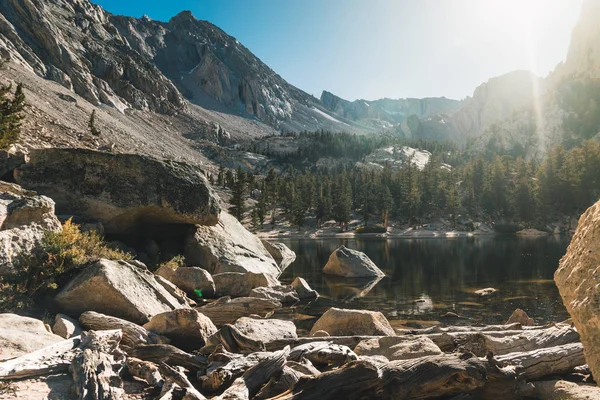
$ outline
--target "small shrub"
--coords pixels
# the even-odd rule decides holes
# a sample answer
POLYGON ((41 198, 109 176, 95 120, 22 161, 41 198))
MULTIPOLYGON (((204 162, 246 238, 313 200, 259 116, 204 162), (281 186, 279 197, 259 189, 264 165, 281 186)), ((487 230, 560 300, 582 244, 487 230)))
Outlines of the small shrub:
POLYGON ((95 232, 81 232, 80 228, 69 219, 64 224, 61 232, 46 232, 42 241, 42 250, 39 255, 22 256, 17 266, 19 271, 17 275, 0 281, 0 310, 12 310, 30 305, 32 297, 40 291, 45 290, 53 291, 57 289, 60 278, 68 276, 81 269, 86 265, 101 258, 120 260, 129 260, 133 258, 129 253, 109 248, 103 238, 95 232))
POLYGON ((388 229, 381 225, 377 225, 375 226, 362 226, 355 229, 355 233, 357 234, 376 233, 386 233, 388 229))
POLYGON ((186 266, 185 265, 185 257, 181 255, 177 255, 170 260, 160 264, 160 268, 161 267, 165 266, 171 268, 172 270, 176 270, 180 267, 186 266))

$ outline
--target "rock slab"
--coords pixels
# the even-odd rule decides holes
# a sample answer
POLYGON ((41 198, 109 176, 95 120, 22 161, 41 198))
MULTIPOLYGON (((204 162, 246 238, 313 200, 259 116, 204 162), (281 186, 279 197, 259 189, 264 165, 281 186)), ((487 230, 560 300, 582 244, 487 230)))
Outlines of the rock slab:
POLYGON ((63 340, 63 338, 47 331, 42 321, 37 319, 21 316, 14 314, 0 314, 0 360, 18 356, 41 349, 63 340))
POLYGON ((152 316, 168 311, 185 307, 160 284, 156 280, 153 274, 142 267, 129 262, 108 260, 102 259, 86 268, 63 288, 58 294, 55 299, 59 308, 69 315, 78 315, 86 311, 94 311, 124 319, 139 324, 146 324, 152 316))
POLYGON ((568 311, 581 337, 586 359, 592 373, 596 377, 600 377, 600 202, 597 202, 581 216, 575 233, 565 255, 560 261, 559 266, 554 277, 564 304, 568 311))
POLYGON ((148 330, 165 336, 171 339, 172 343, 176 346, 189 351, 201 348, 206 344, 206 340, 218 330, 209 318, 193 309, 178 309, 155 315, 143 327, 148 330))
POLYGON ((196 267, 179 267, 173 268, 167 265, 163 265, 156 272, 156 274, 166 279, 182 290, 189 294, 194 293, 195 290, 201 290, 204 295, 211 296, 215 294, 215 284, 211 275, 204 269, 196 267))
POLYGON ((349 249, 342 245, 331 254, 328 261, 323 270, 324 275, 325 274, 351 278, 364 277, 381 277, 385 275, 370 259, 366 254, 356 250, 349 249))
POLYGON ((374 336, 395 336, 395 332, 383 314, 379 312, 363 310, 341 309, 332 307, 323 314, 315 323, 310 332, 310 336, 319 331, 325 331, 331 336, 373 335, 374 336))
POLYGON ((389 361, 400 360, 404 360, 442 354, 440 348, 430 339, 426 337, 420 337, 408 338, 400 336, 394 337, 384 337, 377 339, 369 339, 361 341, 354 350, 357 355, 366 356, 381 356, 386 357, 389 361))

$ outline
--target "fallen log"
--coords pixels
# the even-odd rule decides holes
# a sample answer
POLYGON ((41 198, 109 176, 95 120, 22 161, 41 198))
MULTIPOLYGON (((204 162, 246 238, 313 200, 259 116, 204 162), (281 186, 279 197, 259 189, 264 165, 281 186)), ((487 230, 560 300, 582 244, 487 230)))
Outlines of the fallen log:
POLYGON ((312 364, 319 365, 326 365, 341 366, 351 361, 358 360, 358 356, 349 347, 335 344, 325 341, 318 342, 313 342, 300 345, 292 349, 287 360, 299 362, 305 359, 309 360, 312 364))
POLYGON ((245 316, 249 316, 254 314, 263 317, 270 315, 273 311, 282 307, 281 302, 261 298, 245 297, 232 299, 227 296, 225 296, 212 303, 195 309, 205 315, 218 327, 227 324, 233 324, 239 318, 245 316))
POLYGON ((463 338, 455 338, 458 345, 458 350, 464 352, 472 352, 478 356, 482 357, 491 352, 495 355, 501 355, 518 352, 525 352, 543 348, 559 346, 579 341, 579 334, 575 329, 569 326, 553 327, 546 329, 524 331, 517 335, 513 335, 502 337, 496 337, 490 336, 484 333, 479 333, 463 338))
POLYGON ((264 385, 253 399, 254 400, 266 400, 292 389, 301 377, 305 375, 287 366, 287 363, 278 377, 274 376, 264 385))
POLYGON ((144 345, 138 346, 131 350, 130 355, 140 359, 158 364, 162 361, 171 366, 181 366, 191 370, 204 369, 207 365, 207 358, 203 356, 198 356, 190 354, 173 346, 164 344, 156 344, 154 345, 144 345))
POLYGON ((76 351, 77 347, 80 343, 80 335, 57 343, 47 347, 4 362, 0 362, 0 380, 7 380, 28 378, 47 374, 67 372, 76 351))
POLYGON ((225 324, 214 334, 209 337, 205 346, 200 351, 201 354, 208 354, 213 352, 218 345, 222 345, 228 352, 247 354, 260 351, 265 351, 265 343, 253 339, 242 333, 233 325, 229 324, 225 324))
POLYGON ((123 333, 123 337, 121 344, 126 351, 142 344, 169 344, 169 339, 147 330, 139 325, 123 319, 91 311, 82 313, 79 319, 79 323, 84 327, 88 329, 98 331, 120 329, 123 333))
POLYGON ((266 351, 276 351, 288 346, 292 347, 292 348, 309 343, 326 341, 327 342, 338 345, 346 346, 352 349, 356 347, 357 344, 364 340, 381 338, 384 336, 329 336, 325 337, 311 337, 289 338, 278 339, 276 340, 264 343, 266 351))
POLYGON ((471 355, 460 355, 453 354, 423 357, 417 359, 393 361, 381 368, 365 361, 355 361, 335 370, 321 374, 315 377, 302 377, 292 390, 274 398, 280 400, 329 400, 342 399, 351 400, 376 399, 415 400, 470 392, 485 385, 487 372, 485 362, 471 355))
MULTIPOLYGON (((489 325, 480 327, 468 326, 454 326, 442 327, 438 325, 427 328, 421 329, 410 329, 405 331, 405 334, 418 335, 425 335, 438 333, 459 332, 486 332, 495 331, 518 330, 524 329, 520 323, 511 323, 513 324, 501 325, 489 325)), ((541 329, 544 327, 536 327, 541 329)))
POLYGON ((249 400, 255 396, 262 387, 274 376, 280 373, 283 369, 290 351, 289 346, 282 350, 271 354, 268 357, 249 369, 240 377, 236 379, 233 383, 222 395, 218 397, 218 400, 249 400))
POLYGON ((82 352, 74 357, 70 367, 74 383, 74 391, 80 400, 120 400, 124 394, 123 383, 120 377, 120 373, 125 361, 123 353, 118 348, 123 334, 120 330, 98 332, 92 331, 82 333, 81 346, 82 352))
POLYGON ((164 384, 164 380, 160 373, 158 366, 156 364, 146 361, 141 360, 133 357, 128 357, 126 361, 126 365, 129 373, 133 376, 140 379, 146 381, 150 386, 162 388, 164 384))

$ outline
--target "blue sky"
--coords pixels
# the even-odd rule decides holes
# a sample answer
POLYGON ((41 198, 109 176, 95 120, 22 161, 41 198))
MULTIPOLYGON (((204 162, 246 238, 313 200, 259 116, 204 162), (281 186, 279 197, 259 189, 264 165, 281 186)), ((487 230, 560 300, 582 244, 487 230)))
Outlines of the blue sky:
POLYGON ((182 10, 191 10, 196 18, 210 21, 240 41, 264 62, 292 84, 318 97, 323 89, 350 100, 363 99, 440 96, 459 99, 472 94, 475 87, 492 77, 519 69, 529 69, 544 77, 566 56, 572 28, 578 20, 583 0, 172 0, 168 1, 116 0, 94 0, 109 12, 138 17, 145 14, 154 19, 165 21, 182 10))

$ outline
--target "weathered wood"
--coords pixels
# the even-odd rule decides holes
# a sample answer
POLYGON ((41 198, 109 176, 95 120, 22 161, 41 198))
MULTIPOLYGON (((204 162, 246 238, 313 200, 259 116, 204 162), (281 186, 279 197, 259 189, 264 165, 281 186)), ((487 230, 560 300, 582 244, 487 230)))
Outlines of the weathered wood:
POLYGON ((546 329, 524 331, 517 335, 513 335, 502 337, 497 337, 489 336, 484 333, 479 333, 468 337, 466 341, 458 344, 458 349, 462 351, 468 351, 482 357, 491 352, 495 355, 502 355, 517 352, 524 352, 542 348, 558 346, 579 341, 579 334, 575 329, 568 326, 562 327, 553 327, 546 329))
POLYGON ((164 381, 156 364, 146 361, 141 360, 133 357, 128 357, 126 361, 126 365, 129 373, 133 376, 146 381, 150 385, 154 387, 158 387, 162 388, 164 381))
POLYGON ((160 362, 160 373, 164 376, 165 380, 170 381, 174 383, 185 391, 184 398, 186 400, 207 400, 191 383, 185 374, 170 366, 163 362, 160 362))
POLYGON ((311 337, 287 338, 279 339, 265 343, 265 351, 276 351, 282 349, 286 346, 295 347, 309 343, 326 341, 338 345, 346 346, 352 349, 356 347, 361 341, 371 339, 378 339, 384 336, 331 336, 327 337, 311 337))
POLYGON ((233 324, 239 318, 245 316, 249 316, 254 314, 263 317, 270 315, 273 311, 282 307, 281 302, 266 299, 247 297, 231 299, 227 295, 214 302, 195 309, 210 318, 213 323, 218 327, 227 324, 233 324))
POLYGON ((565 345, 538 349, 526 352, 506 354, 494 358, 502 369, 514 369, 520 379, 523 379, 528 381, 535 380, 552 375, 561 375, 570 372, 575 368, 586 363, 583 351, 583 345, 580 343, 571 343, 565 345))
POLYGON ((297 400, 324 400, 344 399, 348 400, 377 399, 411 400, 431 398, 469 392, 485 385, 487 372, 485 362, 474 356, 453 354, 445 355, 431 356, 408 360, 399 360, 391 362, 380 369, 367 361, 358 361, 347 364, 341 368, 313 377, 302 377, 292 391, 283 394, 274 398, 280 400, 292 399, 297 400))
POLYGON ((240 353, 247 354, 260 351, 265 351, 265 345, 264 343, 251 338, 241 332, 233 325, 229 324, 225 324, 214 334, 209 337, 206 346, 199 350, 201 354, 208 354, 214 351, 217 346, 221 345, 228 351, 234 353, 240 353))
POLYGON ((120 329, 123 333, 123 337, 121 344, 126 351, 142 344, 169 344, 169 339, 147 330, 139 325, 123 319, 91 311, 82 313, 79 319, 79 323, 85 328, 96 331, 120 329))
POLYGON ((220 400, 250 400, 256 395, 263 385, 267 383, 273 376, 280 374, 283 369, 290 351, 289 346, 282 350, 271 354, 268 357, 249 369, 240 377, 236 379, 233 383, 222 395, 217 398, 220 400))
MULTIPOLYGON (((487 336, 487 337, 500 338, 512 336, 518 336, 527 332, 523 330, 507 330, 503 331, 485 331, 485 333, 481 332, 447 332, 430 334, 424 335, 433 341, 443 352, 451 352, 456 351, 461 344, 465 343, 478 338, 483 334, 487 336)), ((543 330, 531 330, 531 332, 540 332, 543 330)))
POLYGON ((80 335, 54 344, 45 348, 0 363, 0 380, 6 380, 28 378, 48 374, 66 372, 69 368, 77 347, 80 343, 80 335))
POLYGON ((442 327, 438 325, 427 328, 421 329, 410 329, 405 331, 406 334, 417 335, 423 335, 440 333, 457 332, 486 332, 495 331, 518 330, 524 329, 520 323, 511 323, 513 324, 501 325, 490 325, 478 327, 472 326, 454 326, 442 327))
POLYGON ((290 353, 288 360, 299 362, 303 359, 307 359, 316 365, 327 365, 340 366, 352 361, 358 360, 358 356, 350 348, 346 346, 334 344, 326 341, 307 343, 293 348, 290 353))
POLYGON ((173 346, 165 344, 156 344, 154 345, 142 345, 136 347, 129 352, 131 356, 147 361, 153 362, 157 364, 162 361, 171 366, 181 366, 191 370, 196 370, 205 368, 207 364, 207 358, 203 356, 198 356, 190 354, 173 346))
POLYGON ((264 385, 253 399, 254 400, 264 400, 269 399, 293 388, 300 378, 305 375, 291 368, 286 365, 279 376, 274 376, 264 385))
POLYGON ((123 383, 120 377, 120 373, 125 361, 123 353, 119 351, 118 347, 122 337, 121 330, 99 332, 91 331, 83 333, 80 346, 82 350, 81 354, 76 355, 71 364, 70 368, 74 382, 74 390, 79 400, 120 400, 124 394, 123 383))
POLYGON ((252 353, 245 356, 238 354, 231 353, 221 348, 209 357, 209 363, 205 374, 199 378, 202 383, 202 389, 207 392, 216 393, 223 391, 233 383, 237 378, 242 376, 245 371, 271 356, 273 353, 261 352, 252 353))

